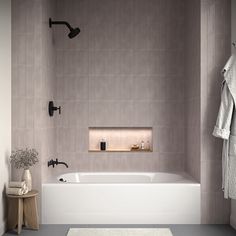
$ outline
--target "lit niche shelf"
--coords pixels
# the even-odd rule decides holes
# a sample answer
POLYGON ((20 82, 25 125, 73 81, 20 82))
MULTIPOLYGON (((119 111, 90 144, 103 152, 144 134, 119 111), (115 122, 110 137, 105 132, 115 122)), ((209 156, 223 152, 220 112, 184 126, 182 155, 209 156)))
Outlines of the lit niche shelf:
POLYGON ((89 127, 89 152, 100 152, 98 153, 107 152, 152 152, 153 148, 152 135, 152 128, 150 127, 112 127, 89 127), (106 150, 100 150, 100 141, 105 138, 106 144, 106 150), (142 140, 144 143, 144 149, 140 149, 142 140))

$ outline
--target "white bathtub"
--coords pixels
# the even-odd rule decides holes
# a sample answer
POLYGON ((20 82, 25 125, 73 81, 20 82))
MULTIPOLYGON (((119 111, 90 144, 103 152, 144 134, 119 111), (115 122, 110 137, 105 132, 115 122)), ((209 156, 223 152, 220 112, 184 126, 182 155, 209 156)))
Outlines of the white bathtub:
POLYGON ((188 175, 184 174, 156 173, 68 173, 58 177, 58 179, 62 179, 67 182, 49 183, 43 184, 42 199, 42 223, 45 224, 200 224, 200 184, 192 180, 188 175))

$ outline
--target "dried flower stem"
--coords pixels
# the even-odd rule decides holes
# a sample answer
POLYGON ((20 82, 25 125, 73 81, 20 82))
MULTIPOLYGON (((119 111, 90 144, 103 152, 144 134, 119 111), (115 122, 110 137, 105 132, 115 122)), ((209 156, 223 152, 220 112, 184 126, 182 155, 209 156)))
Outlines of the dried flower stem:
POLYGON ((19 149, 12 151, 10 158, 10 162, 13 164, 16 169, 29 169, 29 167, 34 165, 35 164, 39 161, 38 158, 38 151, 37 153, 36 149, 31 149, 25 148, 27 149, 19 149))

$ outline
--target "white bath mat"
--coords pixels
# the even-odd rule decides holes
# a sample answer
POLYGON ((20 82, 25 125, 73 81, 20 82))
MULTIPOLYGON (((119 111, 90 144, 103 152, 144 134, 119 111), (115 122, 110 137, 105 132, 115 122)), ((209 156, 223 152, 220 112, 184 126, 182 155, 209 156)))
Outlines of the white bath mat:
POLYGON ((67 236, 173 236, 170 230, 171 229, 165 228, 70 228, 69 232, 68 232, 67 236))

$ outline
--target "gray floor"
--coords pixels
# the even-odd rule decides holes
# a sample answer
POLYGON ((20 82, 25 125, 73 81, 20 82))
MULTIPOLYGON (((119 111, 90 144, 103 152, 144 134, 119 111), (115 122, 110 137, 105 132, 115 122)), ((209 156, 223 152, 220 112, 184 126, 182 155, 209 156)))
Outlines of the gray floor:
MULTIPOLYGON (((76 228, 80 227, 105 228, 117 228, 121 227, 124 228, 128 227, 133 228, 131 227, 138 228, 152 227, 155 228, 165 228, 169 227, 171 229, 173 236, 236 236, 236 232, 233 228, 228 225, 147 225, 93 225, 41 225, 39 231, 33 231, 24 229, 21 234, 23 236, 65 236, 67 233, 70 227, 76 228)), ((3 235, 5 236, 16 235, 16 232, 9 232, 5 234, 3 235)))

